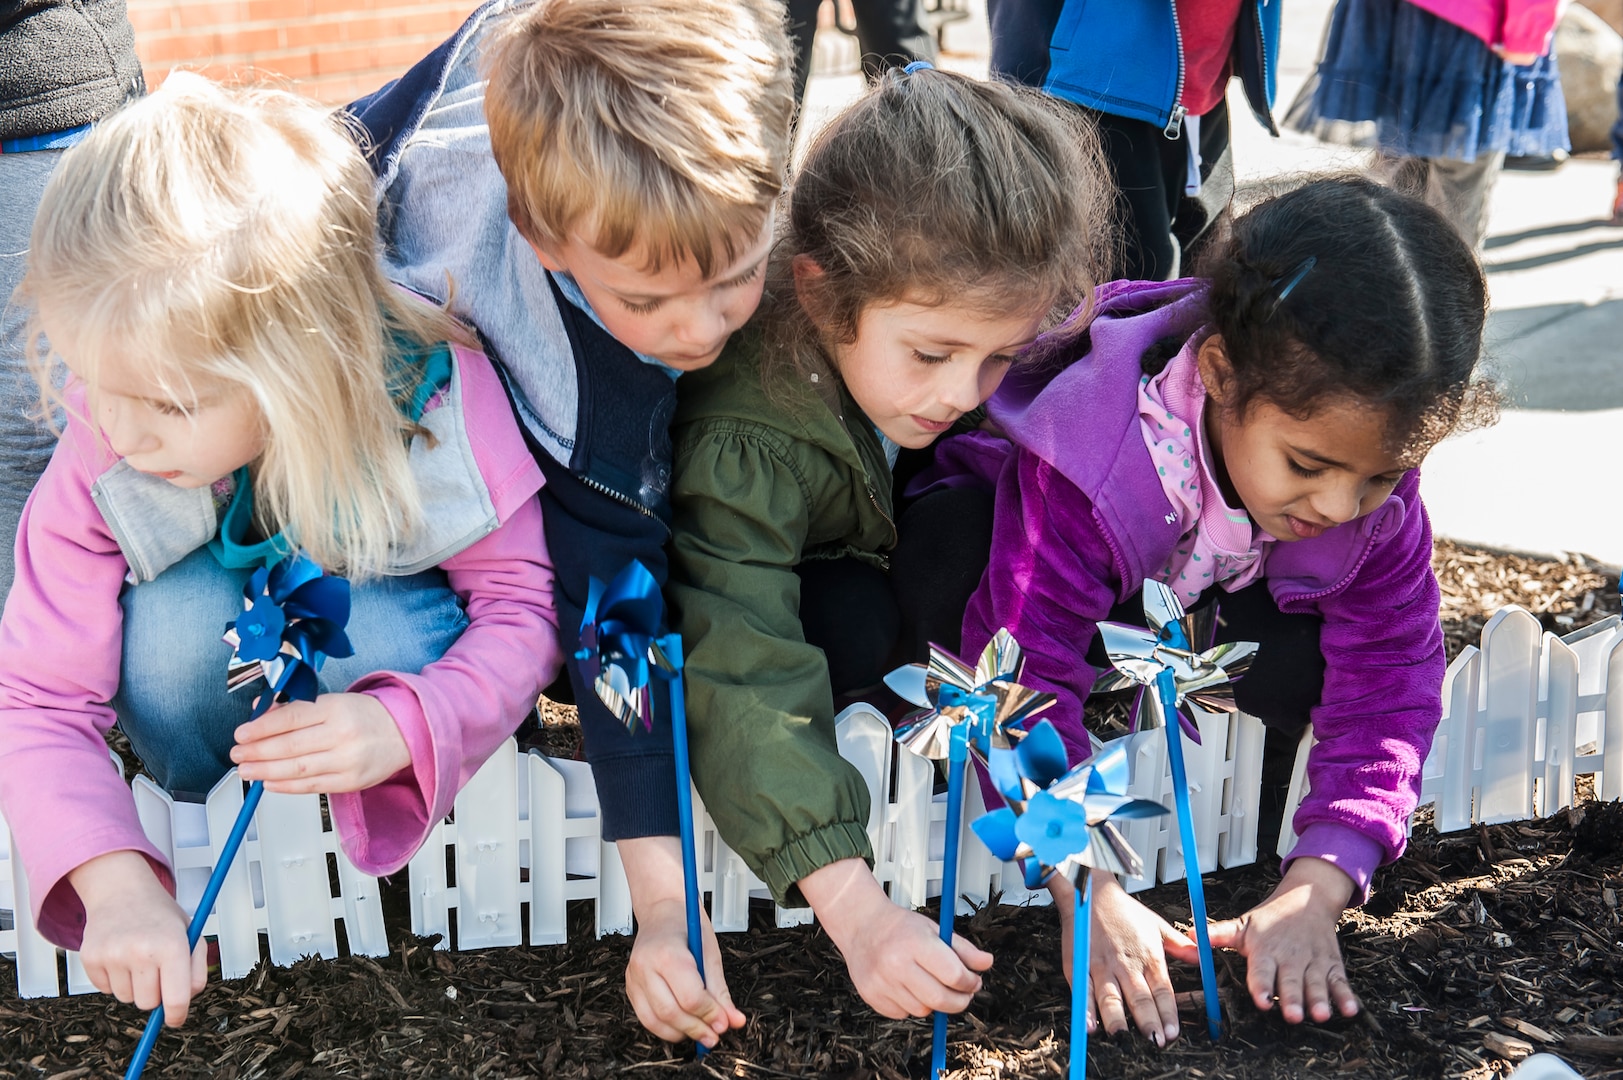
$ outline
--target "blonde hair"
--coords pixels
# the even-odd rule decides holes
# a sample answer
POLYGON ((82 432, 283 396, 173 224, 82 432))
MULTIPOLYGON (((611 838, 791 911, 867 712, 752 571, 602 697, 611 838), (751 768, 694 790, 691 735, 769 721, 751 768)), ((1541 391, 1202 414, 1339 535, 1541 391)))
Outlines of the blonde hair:
POLYGON ((732 262, 758 238, 783 184, 795 104, 783 4, 776 0, 542 0, 496 27, 487 46, 485 107, 493 153, 507 184, 509 215, 520 233, 537 245, 562 245, 574 229, 589 228, 592 248, 610 259, 643 244, 650 271, 691 256, 706 277, 732 262))
POLYGON ((260 87, 222 87, 190 73, 171 74, 162 89, 105 120, 63 161, 45 190, 34 226, 28 268, 19 293, 34 306, 34 368, 48 406, 59 397, 52 371, 61 357, 40 333, 54 320, 93 402, 101 363, 113 355, 135 363, 178 401, 188 401, 194 381, 215 382, 245 393, 257 406, 267 438, 252 471, 256 517, 267 533, 281 532, 327 569, 363 576, 382 571, 390 550, 420 516, 420 499, 408 462, 408 438, 419 429, 396 406, 412 389, 393 368, 401 350, 457 338, 458 327, 440 311, 409 299, 389 283, 379 268, 370 170, 355 143, 323 107, 284 91, 260 87))
POLYGON ((768 272, 766 291, 757 319, 764 331, 768 387, 785 385, 778 373, 787 366, 804 374, 832 368, 830 343, 854 343, 861 312, 871 304, 890 302, 955 303, 998 314, 1044 307, 1051 321, 1090 299, 1093 285, 1108 271, 1116 238, 1112 212, 1114 190, 1094 128, 1076 109, 1024 87, 928 68, 886 72, 871 90, 817 133, 794 178, 768 272), (823 272, 799 290, 794 281, 793 262, 804 254, 823 272))

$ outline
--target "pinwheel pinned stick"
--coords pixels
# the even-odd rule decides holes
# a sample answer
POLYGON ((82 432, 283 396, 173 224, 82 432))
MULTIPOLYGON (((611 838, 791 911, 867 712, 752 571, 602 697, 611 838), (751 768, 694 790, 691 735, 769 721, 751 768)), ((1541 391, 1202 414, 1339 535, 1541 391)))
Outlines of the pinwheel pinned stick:
POLYGON ((1113 741, 1085 763, 1069 769, 1064 746, 1055 728, 1046 721, 1037 724, 1013 750, 994 750, 991 759, 992 780, 1009 805, 978 818, 971 826, 995 856, 1005 860, 1020 859, 1033 889, 1059 873, 1076 885, 1072 949, 1072 1025, 1069 1075, 1078 1080, 1085 1074, 1087 1039, 1086 1009, 1089 975, 1092 867, 1133 877, 1142 872, 1142 861, 1112 820, 1158 816, 1168 812, 1161 804, 1126 795, 1129 778, 1126 743, 1113 741))
MULTIPOLYGON (((1001 629, 987 645, 974 668, 932 644, 929 665, 907 665, 886 676, 886 683, 901 697, 926 710, 897 729, 896 741, 919 756, 948 765, 948 791, 940 917, 941 940, 951 947, 955 915, 965 767, 971 751, 985 764, 994 750, 1007 750, 1024 732, 1024 721, 1045 709, 1055 698, 1049 693, 1034 691, 1017 683, 1022 660, 1021 649, 1006 629, 1001 629)), ((945 1069, 947 1013, 937 1012, 934 1018, 931 1077, 936 1080, 945 1069)))
MULTIPOLYGON (((341 577, 328 576, 312 561, 297 552, 255 572, 244 589, 245 614, 227 626, 223 640, 234 648, 227 672, 228 693, 251 687, 263 680, 264 688, 253 708, 252 717, 260 717, 274 705, 296 700, 313 701, 318 693, 318 673, 327 656, 346 657, 354 654, 344 629, 350 613, 349 581, 341 577)), ((250 783, 243 803, 188 927, 188 949, 194 951, 263 794, 263 781, 250 783)), ((126 1071, 124 1080, 139 1080, 163 1026, 164 1009, 161 1003, 151 1014, 126 1071)))
MULTIPOLYGON (((667 683, 674 750, 680 836, 683 862, 687 944, 701 980, 705 982, 684 694, 682 672, 684 661, 680 635, 664 632, 665 612, 663 596, 651 572, 639 561, 633 560, 608 585, 592 577, 580 631, 581 648, 575 653, 603 704, 634 732, 639 722, 645 730, 653 730, 653 679, 667 683)), ((702 1059, 707 1048, 699 1043, 695 1054, 702 1059)))
POLYGON ((1221 1037, 1222 1022, 1198 850, 1195 836, 1180 728, 1199 745, 1200 737, 1187 703, 1192 701, 1215 711, 1236 711, 1231 681, 1247 671, 1258 647, 1252 642, 1231 642, 1195 652, 1191 623, 1175 593, 1164 584, 1149 579, 1143 587, 1144 608, 1149 629, 1104 622, 1097 627, 1116 672, 1105 674, 1095 685, 1096 690, 1116 689, 1133 683, 1156 688, 1149 697, 1153 722, 1165 728, 1182 852, 1199 955, 1209 1032, 1214 1041, 1221 1037))

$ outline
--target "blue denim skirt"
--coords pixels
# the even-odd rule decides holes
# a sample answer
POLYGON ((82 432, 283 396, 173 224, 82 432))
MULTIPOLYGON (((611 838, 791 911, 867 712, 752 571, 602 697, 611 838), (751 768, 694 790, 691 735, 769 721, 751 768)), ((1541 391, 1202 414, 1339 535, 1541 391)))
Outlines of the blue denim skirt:
POLYGON ((1541 155, 1569 147, 1565 101, 1553 52, 1523 67, 1506 63, 1475 35, 1403 0, 1341 0, 1334 9, 1319 67, 1289 110, 1285 125, 1328 141, 1377 147, 1389 155, 1474 161, 1479 154, 1541 155))

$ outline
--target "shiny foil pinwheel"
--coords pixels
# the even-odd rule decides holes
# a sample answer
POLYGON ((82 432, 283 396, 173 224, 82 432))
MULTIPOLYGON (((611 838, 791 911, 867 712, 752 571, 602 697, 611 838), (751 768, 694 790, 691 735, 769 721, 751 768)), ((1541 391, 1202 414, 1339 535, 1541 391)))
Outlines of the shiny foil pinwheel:
POLYGON ((1235 711, 1231 680, 1244 672, 1252 662, 1258 646, 1249 642, 1225 643, 1197 653, 1193 646, 1193 627, 1174 591, 1160 582, 1148 580, 1142 586, 1147 629, 1100 622, 1099 630, 1119 680, 1110 685, 1102 678, 1094 688, 1113 688, 1134 683, 1154 690, 1149 696, 1153 724, 1165 728, 1180 840, 1200 962, 1209 1032, 1215 1041, 1221 1034, 1221 1011, 1216 989, 1215 964, 1209 939, 1206 905, 1180 729, 1187 732, 1198 745, 1201 739, 1185 704, 1191 700, 1211 710, 1235 711))
POLYGON ((1137 876, 1143 862, 1114 824, 1114 819, 1151 817, 1168 813, 1161 804, 1127 795, 1129 772, 1126 742, 1114 741, 1076 768, 1068 768, 1064 745, 1052 724, 1041 722, 1011 751, 993 751, 991 765, 993 780, 1009 805, 978 818, 971 826, 994 855, 1006 861, 1019 859, 1025 869, 1028 887, 1035 888, 1057 873, 1076 884, 1072 948, 1072 1013, 1070 1075, 1077 1079, 1085 1074, 1087 1038, 1086 1015, 1091 923, 1091 879, 1086 867, 1137 876))
MULTIPOLYGON (((639 720, 645 731, 652 731, 654 719, 653 679, 667 684, 676 774, 680 837, 683 859, 687 943, 701 980, 705 979, 702 944, 683 678, 683 651, 679 634, 665 632, 665 605, 656 579, 640 561, 633 560, 607 584, 591 577, 579 635, 581 644, 575 656, 602 703, 634 733, 639 720)), ((707 1049, 700 1043, 695 1053, 702 1058, 707 1049)))
MULTIPOLYGON (((984 764, 995 751, 1006 750, 1024 734, 1024 722, 1050 705, 1055 696, 1024 687, 1017 682, 1022 660, 1021 649, 1007 629, 1000 629, 983 651, 974 668, 932 644, 929 665, 909 664, 886 675, 886 684, 900 696, 926 710, 897 728, 895 740, 915 755, 947 764, 948 790, 940 916, 941 940, 950 947, 955 919, 959 854, 962 834, 962 803, 967 758, 972 751, 984 764)), ((937 1012, 934 1018, 931 1078, 935 1080, 945 1069, 947 1013, 937 1012)))
MULTIPOLYGON (((315 700, 319 691, 318 675, 325 658, 354 655, 345 629, 350 613, 349 581, 341 577, 325 575, 318 565, 296 552, 254 572, 243 589, 244 615, 227 625, 223 640, 234 649, 227 667, 227 693, 253 687, 263 678, 265 686, 253 708, 251 716, 257 718, 278 703, 315 700)), ((195 951, 206 922, 264 793, 262 780, 249 784, 244 800, 188 927, 188 947, 195 951)), ((153 1009, 124 1076, 126 1080, 138 1080, 163 1028, 164 1007, 153 1009)))
POLYGON ((350 613, 349 583, 345 578, 328 576, 312 561, 296 551, 269 567, 256 570, 243 590, 244 614, 226 627, 223 640, 234 648, 227 670, 227 692, 236 692, 264 680, 267 688, 253 707, 252 717, 257 718, 275 704, 294 700, 311 701, 317 696, 319 670, 326 657, 352 657, 353 651, 344 629, 350 613))
MULTIPOLYGON (((1101 621, 1097 627, 1114 669, 1102 673, 1093 686, 1095 692, 1115 691, 1135 684, 1143 688, 1155 684, 1162 670, 1171 670, 1175 693, 1175 711, 1186 734, 1198 745, 1202 739, 1187 702, 1193 702, 1215 713, 1236 711, 1232 681, 1247 672, 1258 650, 1255 642, 1227 642, 1196 652, 1191 643, 1207 638, 1194 627, 1197 617, 1186 614, 1174 591, 1159 582, 1146 581, 1143 594, 1147 628, 1101 621)), ((1135 730, 1142 710, 1134 710, 1135 730)), ((1152 713, 1152 720, 1167 722, 1152 713)))

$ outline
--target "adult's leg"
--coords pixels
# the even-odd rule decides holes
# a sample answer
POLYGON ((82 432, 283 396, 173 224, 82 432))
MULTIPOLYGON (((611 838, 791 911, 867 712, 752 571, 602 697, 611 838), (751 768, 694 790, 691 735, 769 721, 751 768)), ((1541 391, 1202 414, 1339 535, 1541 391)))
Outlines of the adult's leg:
POLYGON ((868 690, 878 684, 889 670, 899 630, 899 616, 885 572, 870 563, 848 557, 835 559, 809 559, 795 568, 801 583, 800 617, 806 641, 824 651, 828 665, 831 688, 837 698, 868 690))
MULTIPOLYGON (((221 638, 225 625, 243 614, 242 590, 251 571, 224 569, 206 549, 199 549, 152 581, 125 589, 121 599, 124 616, 124 647, 120 689, 112 702, 122 728, 148 771, 167 790, 202 796, 233 766, 229 757, 236 728, 247 721, 259 686, 228 694, 224 680, 231 651, 221 638)), ((462 605, 439 569, 405 577, 389 577, 351 584, 351 613, 347 631, 356 655, 326 660, 319 677, 320 692, 341 691, 363 675, 382 670, 416 673, 443 655, 468 625, 462 605)))
POLYGON ((788 29, 794 49, 794 91, 796 104, 803 107, 805 91, 812 62, 813 46, 821 0, 784 0, 786 10, 788 29))
POLYGON ((21 511, 38 478, 48 462, 56 441, 48 426, 37 415, 40 396, 28 364, 25 331, 28 311, 12 297, 24 273, 35 211, 46 184, 64 151, 48 150, 0 156, 0 262, 0 607, 8 594, 14 573, 14 544, 21 511))
POLYGON ((1503 167, 1504 152, 1480 154, 1473 162, 1463 162, 1450 159, 1401 157, 1378 153, 1370 171, 1374 178, 1404 193, 1421 199, 1442 213, 1472 248, 1479 249, 1486 234, 1490 194, 1503 167))
POLYGON ((935 63, 937 57, 936 43, 924 17, 922 0, 852 0, 863 70, 871 79, 889 67, 900 67, 918 59, 935 63))
POLYGON ((1228 207, 1235 193, 1235 179, 1231 145, 1231 124, 1226 100, 1222 100, 1201 118, 1199 139, 1201 190, 1197 195, 1182 195, 1170 230, 1180 249, 1179 274, 1184 277, 1192 274, 1204 244, 1212 236, 1211 226, 1228 207))
POLYGON ((1147 122, 1086 110, 1096 121, 1105 156, 1117 189, 1123 248, 1117 275, 1123 278, 1145 280, 1167 280, 1180 272, 1179 250, 1172 234, 1172 221, 1181 201, 1187 172, 1186 132, 1180 131, 1176 139, 1167 139, 1160 127, 1147 122))

